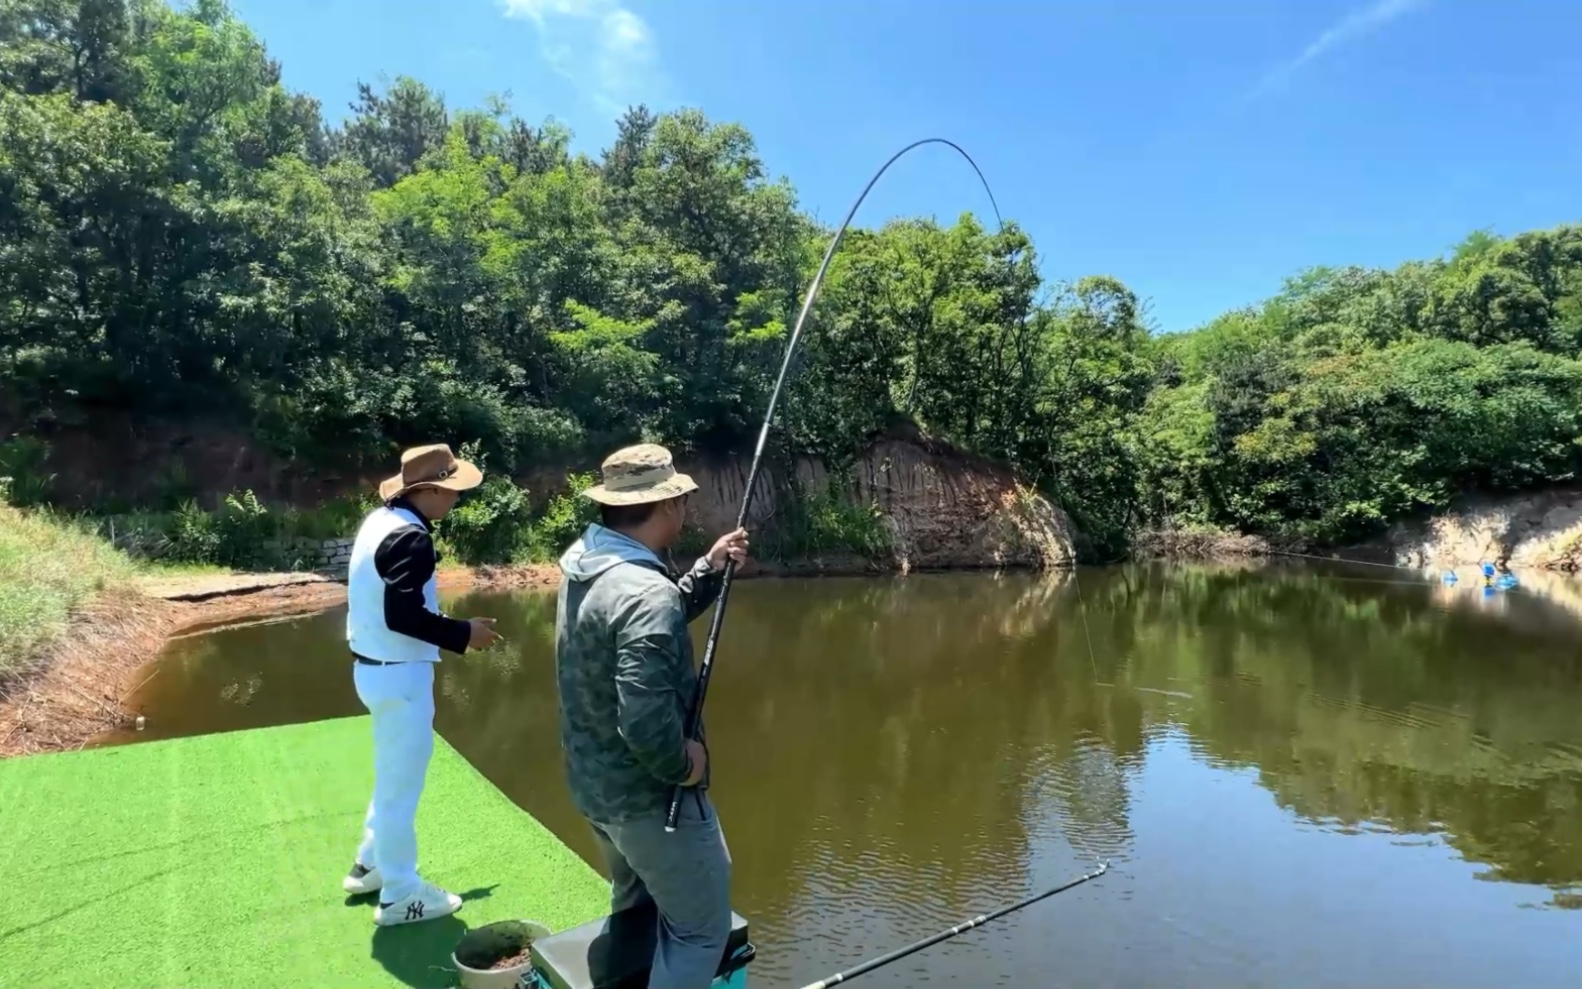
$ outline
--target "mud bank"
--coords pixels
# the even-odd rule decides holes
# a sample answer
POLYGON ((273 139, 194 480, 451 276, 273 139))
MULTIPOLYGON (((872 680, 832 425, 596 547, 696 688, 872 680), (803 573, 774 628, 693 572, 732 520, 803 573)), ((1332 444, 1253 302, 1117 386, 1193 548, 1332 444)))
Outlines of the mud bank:
MULTIPOLYGON (((105 731, 128 726, 131 716, 121 702, 155 674, 147 670, 170 639, 239 623, 309 615, 344 604, 345 584, 311 574, 238 574, 167 579, 102 595, 73 615, 66 635, 45 655, 39 673, 11 686, 0 702, 0 757, 79 748, 105 731)), ((490 575, 464 570, 446 570, 439 579, 443 589, 467 588, 489 580, 490 575)), ((505 586, 527 586, 550 579, 544 568, 522 568, 495 576, 505 586)))
POLYGON ((1359 544, 1312 546, 1268 540, 1258 536, 1210 530, 1165 530, 1140 532, 1132 538, 1132 556, 1139 559, 1222 560, 1262 556, 1313 555, 1380 563, 1422 570, 1474 570, 1483 563, 1499 563, 1516 571, 1570 575, 1582 570, 1582 486, 1567 486, 1516 495, 1468 497, 1449 511, 1399 522, 1377 538, 1359 544))
MULTIPOLYGON (((837 552, 784 565, 748 564, 741 577, 865 575, 925 570, 1067 568, 1076 564, 1075 534, 1063 511, 1024 485, 1008 468, 904 430, 875 439, 847 470, 836 472, 815 458, 765 464, 747 526, 758 536, 777 531, 805 494, 832 490, 847 504, 875 509, 889 536, 890 554, 878 560, 837 552)), ((232 624, 314 612, 343 604, 345 587, 330 578, 306 574, 261 574, 184 578, 149 584, 139 593, 106 594, 73 618, 68 634, 45 659, 40 672, 0 700, 0 756, 79 747, 99 733, 127 723, 120 700, 141 685, 136 680, 170 637, 232 624)), ((222 470, 200 475, 209 501, 256 481, 259 493, 291 501, 369 486, 376 478, 335 477, 281 491, 268 481, 267 457, 232 438, 214 434, 195 446, 199 454, 234 444, 222 470)), ((690 502, 694 523, 708 534, 731 529, 745 489, 748 464, 744 458, 677 458, 701 486, 690 502)), ((126 493, 112 483, 117 477, 150 476, 158 471, 120 473, 89 468, 114 462, 100 436, 83 434, 54 448, 63 489, 84 498, 126 493)), ((553 565, 445 570, 440 579, 446 589, 553 587, 561 577, 553 565)), ((184 464, 194 445, 150 429, 135 445, 157 463, 184 464)), ((565 468, 520 477, 537 500, 564 488, 565 468)))
POLYGON ((1130 554, 1134 560, 1235 561, 1268 556, 1276 551, 1263 537, 1213 530, 1146 530, 1136 534, 1131 541, 1130 554))
POLYGON ((157 656, 170 637, 241 621, 313 613, 344 601, 344 586, 323 580, 306 582, 293 581, 211 595, 199 600, 165 599, 130 590, 103 594, 73 616, 66 634, 43 659, 41 672, 13 685, 0 701, 0 757, 79 748, 96 735, 127 723, 128 716, 120 701, 142 684, 132 678, 157 656))
MULTIPOLYGON (((12 687, 0 700, 0 758, 81 748, 108 731, 131 726, 133 716, 122 702, 159 671, 150 666, 171 639, 237 624, 303 616, 344 605, 346 585, 330 578, 307 574, 235 574, 152 581, 138 591, 124 590, 100 596, 73 616, 69 629, 40 665, 42 672, 12 687)), ((548 565, 445 569, 438 581, 444 591, 555 588, 562 581, 559 568, 548 565)), ((844 557, 785 566, 750 563, 741 571, 741 578, 868 575, 896 570, 868 561, 844 557)))
POLYGON ((1549 571, 1570 574, 1582 569, 1582 487, 1570 486, 1513 496, 1469 498, 1453 510, 1439 515, 1398 524, 1381 538, 1357 549, 1382 555, 1399 565, 1418 567, 1447 567, 1474 566, 1484 562, 1502 563, 1516 570, 1549 571))

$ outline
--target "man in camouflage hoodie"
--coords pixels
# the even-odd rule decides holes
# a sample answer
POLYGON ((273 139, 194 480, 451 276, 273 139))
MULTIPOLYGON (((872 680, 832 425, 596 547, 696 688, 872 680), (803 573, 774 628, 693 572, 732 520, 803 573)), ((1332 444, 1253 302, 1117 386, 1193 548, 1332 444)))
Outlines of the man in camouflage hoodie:
POLYGON ((557 608, 556 657, 562 743, 569 786, 575 806, 589 820, 612 875, 612 913, 652 900, 660 916, 649 989, 702 989, 712 981, 720 964, 731 924, 729 897, 730 859, 716 815, 707 797, 708 761, 700 723, 697 741, 685 738, 685 720, 697 677, 688 625, 716 600, 726 559, 746 560, 747 540, 744 530, 725 535, 683 576, 674 579, 658 555, 674 544, 684 524, 687 498, 697 485, 674 469, 670 453, 661 446, 641 445, 613 453, 603 464, 603 483, 584 493, 600 505, 601 517, 560 557, 563 580, 557 608), (674 786, 687 786, 675 834, 665 832, 665 820, 674 786))

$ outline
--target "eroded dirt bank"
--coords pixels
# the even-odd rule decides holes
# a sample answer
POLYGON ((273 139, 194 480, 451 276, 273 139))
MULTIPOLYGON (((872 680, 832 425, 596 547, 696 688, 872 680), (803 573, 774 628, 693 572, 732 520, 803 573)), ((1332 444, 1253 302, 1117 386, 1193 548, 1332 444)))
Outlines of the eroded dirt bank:
MULTIPOLYGON (((876 506, 891 536, 891 557, 881 569, 1062 568, 1074 565, 1076 535, 1065 513, 1025 485, 1005 466, 963 453, 914 433, 896 433, 876 440, 854 463, 848 476, 833 477, 825 464, 812 458, 798 458, 793 469, 802 491, 820 491, 833 486, 849 504, 876 506)), ((733 524, 745 490, 749 462, 736 459, 723 463, 704 463, 693 470, 702 496, 694 500, 700 524, 709 532, 725 531, 733 524)), ((749 528, 763 532, 776 523, 789 489, 772 466, 760 476, 749 528)), ((807 562, 815 571, 824 561, 812 560, 807 562)))
MULTIPOLYGON (((170 637, 241 622, 312 613, 343 604, 345 585, 326 577, 306 574, 252 574, 172 579, 102 596, 74 617, 69 632, 46 659, 41 672, 0 699, 0 757, 76 748, 130 718, 120 703, 150 675, 146 669, 170 637)), ((913 435, 880 438, 837 483, 823 463, 803 457, 793 465, 802 490, 821 490, 832 483, 848 503, 877 506, 893 547, 888 559, 874 560, 836 552, 780 567, 749 563, 741 577, 898 572, 927 569, 1065 568, 1075 564, 1074 534, 1062 511, 1018 482, 1009 470, 913 435)), ((706 533, 723 532, 733 524, 748 474, 746 462, 731 460, 680 465, 697 479, 701 488, 691 504, 695 519, 706 533)), ((554 566, 449 569, 440 576, 444 588, 555 586, 561 577, 554 566)), ((778 524, 796 490, 770 466, 762 475, 749 527, 761 533, 778 524)))
MULTIPOLYGON (((891 530, 895 556, 879 569, 1037 567, 1071 565, 1074 533, 1064 515, 1047 501, 1023 489, 1009 469, 932 440, 907 426, 873 440, 837 487, 849 502, 877 505, 891 530)), ((211 508, 232 491, 250 489, 266 502, 308 507, 349 492, 366 491, 390 471, 386 464, 362 470, 307 471, 274 457, 239 428, 216 422, 129 418, 98 411, 31 426, 49 445, 45 463, 58 502, 71 508, 114 500, 143 504, 169 497, 169 478, 183 478, 183 491, 211 508)), ((678 452, 678 467, 692 474, 703 487, 692 506, 706 531, 722 531, 734 523, 750 461, 750 450, 730 458, 695 458, 678 452)), ((831 478, 824 462, 803 456, 789 466, 768 455, 749 524, 760 533, 783 519, 787 474, 793 474, 806 490, 821 491, 831 478)), ((567 472, 597 470, 596 458, 583 463, 544 466, 517 477, 537 503, 563 489, 567 472)), ((854 567, 856 560, 806 561, 811 570, 854 567)))
POLYGON ((1172 559, 1229 559, 1296 554, 1352 559, 1422 570, 1475 570, 1482 563, 1494 563, 1536 576, 1541 571, 1559 577, 1582 571, 1582 486, 1567 486, 1516 495, 1470 497, 1450 511, 1397 523, 1376 539, 1350 546, 1310 546, 1272 542, 1261 537, 1220 531, 1168 530, 1142 532, 1134 535, 1132 549, 1134 557, 1172 559))
POLYGON ((1475 566, 1484 562, 1502 563, 1516 570, 1535 570, 1574 573, 1582 568, 1582 487, 1571 486, 1512 496, 1471 498, 1450 512, 1394 526, 1384 537, 1360 548, 1386 554, 1398 565, 1418 567, 1446 567, 1475 566))
POLYGON ((120 701, 142 684, 133 680, 138 671, 155 658, 171 636, 244 620, 309 613, 334 606, 344 600, 344 586, 325 579, 236 587, 226 593, 209 593, 197 600, 165 599, 129 589, 103 594, 73 616, 67 633, 45 658, 41 672, 11 687, 0 703, 0 757, 78 748, 97 734, 125 723, 127 716, 120 701))
MULTIPOLYGON (((74 749, 106 731, 127 725, 131 716, 121 703, 153 675, 147 668, 171 638, 241 623, 312 614, 345 604, 346 588, 341 582, 313 574, 238 574, 163 579, 101 596, 73 616, 68 632, 41 664, 42 672, 11 688, 0 700, 0 757, 74 749)), ((487 584, 506 586, 551 585, 559 580, 553 568, 525 567, 500 571, 446 570, 440 575, 440 587, 451 590, 487 584)))

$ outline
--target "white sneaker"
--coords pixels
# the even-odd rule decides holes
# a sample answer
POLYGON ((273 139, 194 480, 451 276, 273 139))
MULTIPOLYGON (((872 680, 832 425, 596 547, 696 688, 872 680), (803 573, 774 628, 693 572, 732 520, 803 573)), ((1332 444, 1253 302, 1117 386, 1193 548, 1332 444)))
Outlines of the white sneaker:
POLYGON ((459 910, 463 901, 457 896, 428 883, 424 882, 414 894, 392 903, 381 902, 375 912, 375 923, 380 926, 389 926, 426 921, 450 915, 459 910))
POLYGON ((377 868, 370 868, 359 863, 354 863, 354 867, 343 880, 343 889, 347 892, 354 895, 361 895, 375 892, 381 889, 383 885, 382 875, 377 868))

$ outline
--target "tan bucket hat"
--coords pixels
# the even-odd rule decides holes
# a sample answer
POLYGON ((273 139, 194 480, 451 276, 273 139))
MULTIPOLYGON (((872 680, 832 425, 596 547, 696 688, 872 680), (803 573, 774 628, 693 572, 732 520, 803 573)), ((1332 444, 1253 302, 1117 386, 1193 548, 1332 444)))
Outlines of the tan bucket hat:
POLYGON ((459 492, 476 487, 482 482, 483 474, 474 464, 455 457, 448 445, 435 444, 408 449, 402 454, 400 474, 382 481, 379 487, 380 499, 387 501, 414 490, 429 488, 442 488, 459 492))
POLYGON ((598 503, 608 505, 631 505, 664 501, 696 491, 698 487, 691 477, 675 470, 671 453, 665 447, 654 444, 642 444, 621 449, 610 455, 602 464, 603 483, 585 490, 583 495, 598 503))

